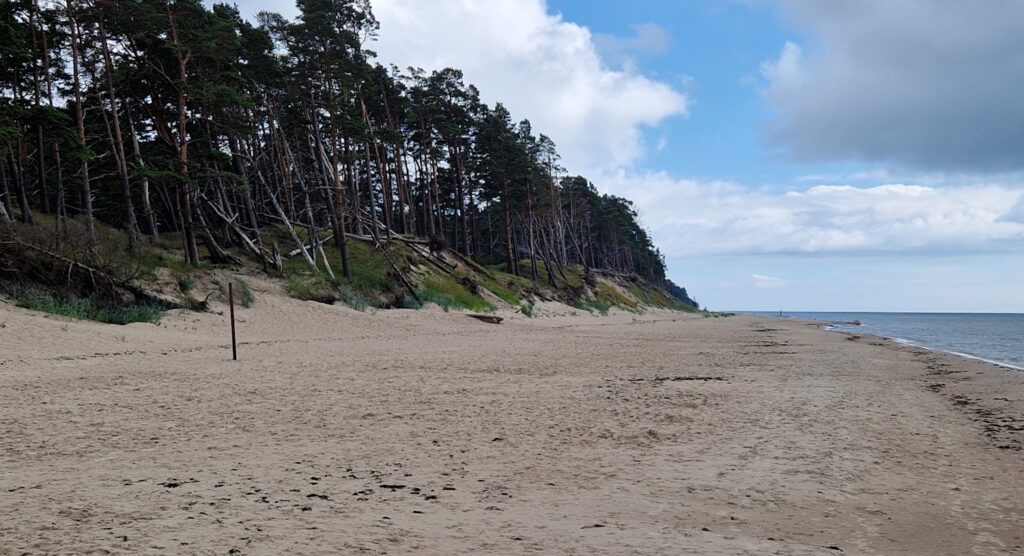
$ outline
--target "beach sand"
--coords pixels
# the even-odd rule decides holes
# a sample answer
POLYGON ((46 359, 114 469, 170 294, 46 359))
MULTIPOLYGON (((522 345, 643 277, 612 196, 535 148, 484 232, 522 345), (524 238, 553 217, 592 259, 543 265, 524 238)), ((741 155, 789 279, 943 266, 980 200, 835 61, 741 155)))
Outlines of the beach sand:
POLYGON ((238 311, 239 358, 232 362, 226 314, 171 313, 160 323, 121 327, 49 317, 0 303, 0 554, 123 554, 529 553, 628 554, 1024 554, 1024 374, 947 355, 824 330, 811 323, 755 317, 705 318, 662 311, 534 318, 511 315, 498 326, 440 310, 363 312, 286 298, 270 283, 253 279, 256 306, 238 311))

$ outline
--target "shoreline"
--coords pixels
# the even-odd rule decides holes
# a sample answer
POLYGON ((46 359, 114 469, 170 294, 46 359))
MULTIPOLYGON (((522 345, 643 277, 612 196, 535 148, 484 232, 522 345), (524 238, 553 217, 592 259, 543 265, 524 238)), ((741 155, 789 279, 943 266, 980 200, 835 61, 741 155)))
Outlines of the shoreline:
MULTIPOLYGON (((861 332, 860 334, 867 335, 889 341, 897 345, 951 355, 974 361, 981 362, 1005 369, 1015 371, 1024 371, 1024 367, 1016 366, 1010 363, 986 358, 966 353, 931 346, 911 340, 903 338, 870 333, 871 332, 861 332)), ((822 326, 823 331, 854 335, 859 333, 835 328, 836 324, 822 326)), ((822 321, 806 321, 819 323, 822 321)), ((794 319, 797 320, 807 320, 805 319, 794 319)))
POLYGON ((440 554, 560 552, 607 554, 916 554, 959 553, 998 554, 1024 550, 1024 376, 991 365, 864 336, 828 334, 810 321, 741 316, 714 319, 664 311, 528 318, 510 312, 502 325, 482 323, 457 312, 400 310, 371 314, 282 297, 270 283, 258 282, 254 308, 239 310, 239 362, 232 362, 224 315, 171 314, 158 325, 113 326, 45 317, 0 302, 0 493, 0 552, 262 553, 385 552, 440 554))
MULTIPOLYGON (((853 335, 862 334, 880 338, 905 346, 918 348, 961 357, 972 360, 986 363, 1010 370, 1024 372, 1024 366, 1020 366, 1013 363, 1007 362, 946 348, 932 346, 920 341, 894 336, 890 336, 864 331, 841 330, 837 327, 861 326, 865 325, 851 325, 850 323, 806 318, 795 316, 778 316, 747 313, 736 313, 741 315, 792 320, 819 324, 823 330, 827 331, 853 335)), ((1018 316, 1018 313, 890 313, 864 312, 832 312, 836 314, 848 314, 852 315, 865 314, 910 314, 933 315, 979 315, 1018 316)), ((831 312, 820 312, 824 315, 831 312)))

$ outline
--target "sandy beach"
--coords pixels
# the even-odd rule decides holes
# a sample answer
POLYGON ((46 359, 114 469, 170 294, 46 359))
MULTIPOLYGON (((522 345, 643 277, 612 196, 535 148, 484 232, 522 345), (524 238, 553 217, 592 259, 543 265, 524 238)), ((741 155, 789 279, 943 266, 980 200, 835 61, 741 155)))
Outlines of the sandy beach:
POLYGON ((257 304, 238 311, 239 361, 232 361, 225 313, 170 313, 159 324, 105 325, 39 315, 0 301, 0 553, 5 554, 401 554, 561 553, 593 554, 1024 554, 1024 374, 966 359, 823 330, 813 323, 754 317, 705 318, 662 311, 532 318, 512 314, 499 326, 439 310, 366 312, 285 298, 271 283, 253 280, 257 304))

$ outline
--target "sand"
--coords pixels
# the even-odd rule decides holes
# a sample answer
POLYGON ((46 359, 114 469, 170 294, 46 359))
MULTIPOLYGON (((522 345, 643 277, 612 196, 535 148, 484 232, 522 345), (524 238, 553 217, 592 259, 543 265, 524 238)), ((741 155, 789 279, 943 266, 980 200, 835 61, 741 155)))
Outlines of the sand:
POLYGON ((1024 373, 864 337, 824 331, 812 323, 751 317, 705 318, 660 311, 639 315, 526 317, 511 314, 498 326, 438 310, 365 312, 284 298, 273 284, 253 279, 257 305, 239 311, 240 361, 231 361, 226 314, 173 313, 158 325, 113 326, 48 317, 0 303, 0 554, 108 554, 545 553, 608 554, 1024 554, 1024 373))

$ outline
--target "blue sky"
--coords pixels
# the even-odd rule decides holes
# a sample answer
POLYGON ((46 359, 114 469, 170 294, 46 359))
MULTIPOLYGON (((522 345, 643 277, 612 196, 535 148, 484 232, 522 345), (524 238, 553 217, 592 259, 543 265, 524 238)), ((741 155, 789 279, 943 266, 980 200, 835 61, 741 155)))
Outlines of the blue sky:
MULTIPOLYGON (((994 0, 982 11, 968 3, 939 3, 922 0, 632 0, 375 0, 372 5, 382 27, 375 48, 383 62, 432 68, 459 66, 488 102, 500 101, 556 141, 568 172, 588 176, 600 190, 634 199, 644 222, 667 257, 670 275, 707 307, 718 310, 855 310, 1024 312, 1024 105, 1017 96, 1024 87, 1024 41, 1016 23, 1024 19, 1024 4, 1011 0, 994 0)), ((290 16, 296 11, 287 0, 250 0, 238 3, 244 14, 268 8, 290 16)))

